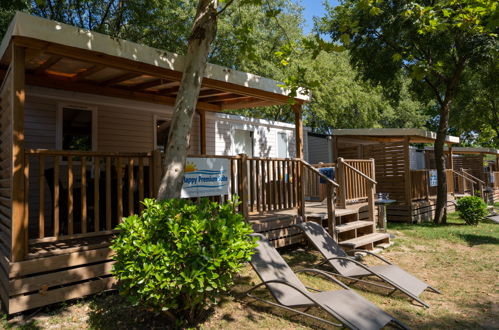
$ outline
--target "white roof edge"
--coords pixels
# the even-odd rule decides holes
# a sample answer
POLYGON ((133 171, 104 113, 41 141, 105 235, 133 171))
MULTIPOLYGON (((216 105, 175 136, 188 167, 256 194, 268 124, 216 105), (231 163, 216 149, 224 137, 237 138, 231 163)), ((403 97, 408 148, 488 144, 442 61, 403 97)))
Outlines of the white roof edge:
MULTIPOLYGON (((499 155, 499 149, 490 148, 478 147, 453 147, 452 150, 456 153, 462 152, 479 153, 483 153, 495 155, 499 155)), ((425 149, 429 150, 433 150, 435 148, 433 147, 426 147, 425 149)), ((447 146, 446 148, 445 146, 444 150, 448 150, 447 146)))
POLYGON ((231 114, 216 112, 206 112, 207 116, 216 118, 221 119, 225 119, 233 121, 242 121, 246 123, 251 124, 271 126, 283 128, 288 129, 294 129, 295 125, 293 124, 277 121, 263 119, 252 117, 242 116, 244 115, 231 114))
MULTIPOLYGON (((436 133, 431 131, 427 131, 423 129, 415 128, 365 128, 361 129, 334 129, 331 135, 344 136, 364 135, 369 136, 418 136, 435 140, 437 135, 436 133)), ((451 136, 446 136, 446 142, 451 143, 459 143, 460 141, 459 137, 451 136)))
MULTIPOLYGON (((172 70, 182 72, 184 67, 184 56, 125 40, 112 37, 99 33, 20 12, 16 12, 0 45, 0 57, 3 57, 12 36, 21 36, 88 50, 94 51, 172 70)), ((289 95, 290 91, 279 86, 281 82, 213 64, 208 64, 204 77, 285 96, 289 95)), ((310 95, 304 94, 304 89, 300 88, 295 99, 306 101, 310 101, 310 95)))

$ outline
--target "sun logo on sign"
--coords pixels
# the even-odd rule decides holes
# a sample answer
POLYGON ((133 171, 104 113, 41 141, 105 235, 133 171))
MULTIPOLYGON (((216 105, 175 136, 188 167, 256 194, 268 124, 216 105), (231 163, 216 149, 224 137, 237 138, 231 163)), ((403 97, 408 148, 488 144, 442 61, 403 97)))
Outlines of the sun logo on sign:
POLYGON ((193 163, 186 163, 184 170, 184 172, 193 172, 197 170, 196 165, 193 163))

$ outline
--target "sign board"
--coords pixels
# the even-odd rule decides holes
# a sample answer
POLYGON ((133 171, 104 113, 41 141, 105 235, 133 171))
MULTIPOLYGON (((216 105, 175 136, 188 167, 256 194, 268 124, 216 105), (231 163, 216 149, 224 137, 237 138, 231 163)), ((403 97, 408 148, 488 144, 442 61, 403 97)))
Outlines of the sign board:
POLYGON ((437 187, 438 185, 437 175, 437 171, 435 170, 430 170, 429 173, 429 186, 432 187, 437 187))
MULTIPOLYGON (((334 180, 335 176, 335 168, 333 167, 326 167, 324 168, 319 168, 319 172, 327 177, 332 180, 334 180)), ((321 184, 325 184, 326 183, 326 179, 325 181, 321 176, 320 181, 321 184)))
POLYGON ((184 180, 181 193, 181 198, 202 197, 210 196, 229 195, 230 164, 230 160, 222 158, 187 158, 184 173, 184 180))

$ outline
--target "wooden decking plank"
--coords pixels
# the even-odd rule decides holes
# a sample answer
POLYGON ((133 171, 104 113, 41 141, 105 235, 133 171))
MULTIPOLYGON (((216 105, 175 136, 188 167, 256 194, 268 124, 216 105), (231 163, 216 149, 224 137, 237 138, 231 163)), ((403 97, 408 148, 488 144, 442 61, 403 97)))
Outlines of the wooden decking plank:
POLYGON ((336 225, 336 230, 339 234, 340 233, 356 229, 366 227, 374 225, 372 221, 352 221, 354 222, 350 222, 340 225, 336 225))
POLYGON ((67 270, 63 270, 37 276, 27 277, 29 278, 14 279, 9 281, 9 294, 12 296, 29 292, 38 291, 42 291, 55 286, 81 281, 103 276, 109 275, 114 261, 106 262, 89 266, 85 265, 67 270))
POLYGON ((354 248, 365 245, 382 240, 387 239, 389 239, 389 234, 385 233, 373 233, 359 237, 339 242, 340 245, 347 246, 353 248, 354 248))
POLYGON ((37 273, 41 272, 45 272, 67 267, 72 267, 101 261, 110 260, 114 252, 109 248, 103 248, 101 249, 91 250, 53 256, 18 262, 10 263, 10 267, 9 278, 13 278, 37 273))
POLYGON ((38 293, 30 295, 21 295, 11 298, 9 302, 9 313, 11 314, 59 302, 82 297, 95 293, 111 289, 116 282, 116 279, 112 277, 106 277, 87 282, 52 290, 42 293, 38 293))

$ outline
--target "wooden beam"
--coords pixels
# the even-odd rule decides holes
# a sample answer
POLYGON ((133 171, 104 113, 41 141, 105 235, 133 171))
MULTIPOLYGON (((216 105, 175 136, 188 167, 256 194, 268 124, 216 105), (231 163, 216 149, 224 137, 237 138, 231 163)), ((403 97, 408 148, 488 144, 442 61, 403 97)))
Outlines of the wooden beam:
POLYGON ((173 87, 159 90, 157 94, 167 96, 178 93, 179 88, 178 85, 175 87, 173 87))
POLYGON ((294 111, 295 117, 295 134, 296 154, 296 158, 304 159, 303 158, 303 130, 302 113, 301 104, 295 104, 292 106, 294 111))
POLYGON ((200 93, 199 98, 201 99, 214 97, 218 96, 222 96, 231 95, 232 93, 224 91, 223 92, 214 90, 207 90, 209 91, 204 91, 200 93))
POLYGON ((54 65, 62 59, 62 56, 52 56, 49 58, 42 64, 34 70, 35 74, 42 74, 48 69, 52 66, 54 65))
POLYGON ((82 80, 87 77, 100 71, 106 68, 102 65, 95 65, 83 71, 79 72, 76 76, 72 78, 73 81, 77 81, 82 80))
POLYGON ((170 83, 173 81, 161 79, 156 79, 151 81, 150 81, 131 86, 129 87, 130 89, 139 90, 139 91, 157 86, 160 86, 166 83, 170 83))
POLYGON ((141 73, 133 72, 129 72, 118 76, 104 81, 100 83, 100 85, 107 86, 112 86, 124 81, 125 81, 138 77, 142 75, 141 73))
POLYGON ((12 250, 11 261, 14 262, 23 260, 27 253, 27 224, 24 220, 25 216, 25 183, 24 166, 25 162, 24 143, 24 114, 25 92, 25 48, 14 45, 12 48, 11 66, 12 78, 12 87, 11 91, 12 99, 12 143, 12 223, 12 240, 11 238, 12 250))
POLYGON ((225 95, 212 97, 208 98, 203 98, 203 101, 206 102, 215 103, 220 102, 225 104, 232 103, 237 103, 245 101, 257 100, 255 98, 231 93, 226 93, 225 95))
MULTIPOLYGON (((26 79, 28 84, 43 87, 88 93, 123 98, 141 101, 150 102, 161 104, 166 104, 172 106, 175 104, 175 98, 160 95, 151 93, 132 91, 128 89, 104 86, 101 86, 86 82, 75 82, 67 79, 50 76, 43 76, 27 75, 26 79)), ((198 102, 197 107, 198 109, 218 112, 222 110, 221 106, 203 102, 198 102)))
POLYGON ((201 110, 198 110, 198 112, 200 119, 200 139, 201 143, 200 144, 201 150, 200 150, 202 155, 206 155, 207 154, 206 145, 206 115, 205 111, 201 110))

